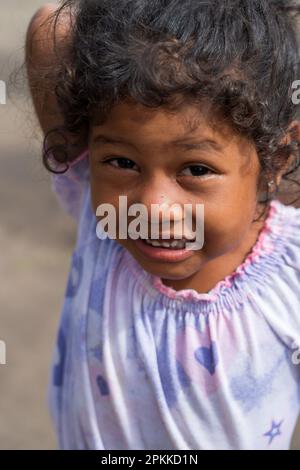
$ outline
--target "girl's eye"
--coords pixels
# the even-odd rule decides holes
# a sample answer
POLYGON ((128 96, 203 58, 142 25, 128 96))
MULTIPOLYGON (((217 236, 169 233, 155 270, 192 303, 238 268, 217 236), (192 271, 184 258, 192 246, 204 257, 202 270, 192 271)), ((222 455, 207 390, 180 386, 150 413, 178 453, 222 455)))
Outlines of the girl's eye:
POLYGON ((111 158, 103 162, 105 164, 109 164, 112 166, 113 166, 118 169, 133 169, 133 168, 136 164, 131 160, 124 157, 113 157, 115 158, 111 158), (115 164, 111 163, 114 162, 115 162, 115 164))
POLYGON ((183 170, 183 172, 187 171, 191 171, 192 174, 186 174, 185 172, 185 176, 195 176, 193 177, 205 176, 208 174, 214 174, 214 171, 207 167, 202 165, 192 165, 194 166, 190 166, 183 170))
MULTIPOLYGON (((108 164, 118 169, 128 169, 133 170, 136 165, 133 161, 127 158, 123 157, 113 157, 103 162, 103 164, 108 164)), ((182 174, 186 176, 190 176, 197 177, 206 176, 210 174, 214 174, 214 171, 207 167, 202 165, 191 165, 183 170, 182 174), (190 171, 191 171, 191 173, 183 173, 190 171)))

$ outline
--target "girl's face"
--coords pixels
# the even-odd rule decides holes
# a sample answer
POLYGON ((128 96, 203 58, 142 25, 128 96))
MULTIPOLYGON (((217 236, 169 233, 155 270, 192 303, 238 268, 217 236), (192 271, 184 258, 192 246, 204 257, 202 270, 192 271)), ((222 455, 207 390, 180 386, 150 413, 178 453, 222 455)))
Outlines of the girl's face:
MULTIPOLYGON (((178 204, 183 208, 185 204, 192 204, 194 218, 196 214, 196 204, 204 204, 204 244, 201 250, 191 251, 189 257, 175 261, 155 259, 141 251, 139 243, 129 237, 125 240, 117 239, 134 257, 146 271, 159 276, 175 288, 182 288, 186 286, 207 290, 237 267, 255 242, 258 232, 262 225, 252 221, 258 215, 257 192, 257 184, 260 167, 256 150, 250 142, 236 135, 220 121, 212 127, 209 123, 209 112, 208 108, 185 104, 177 114, 161 109, 154 110, 129 101, 124 101, 113 108, 105 123, 91 129, 89 139, 92 200, 95 212, 99 204, 108 203, 114 206, 118 217, 119 196, 127 196, 128 209, 134 203, 143 204, 151 215, 151 205, 165 203, 169 205, 178 204)), ((128 216, 128 224, 136 217, 128 216)), ((193 229, 197 226, 194 220, 193 229)))

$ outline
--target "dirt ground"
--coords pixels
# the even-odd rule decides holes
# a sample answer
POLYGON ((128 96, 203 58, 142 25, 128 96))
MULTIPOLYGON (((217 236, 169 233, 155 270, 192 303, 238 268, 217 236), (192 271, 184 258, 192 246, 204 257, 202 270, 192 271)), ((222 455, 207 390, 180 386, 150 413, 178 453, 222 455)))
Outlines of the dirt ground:
MULTIPOLYGON (((46 395, 50 363, 69 265, 69 260, 75 239, 75 226, 73 221, 61 211, 51 190, 49 178, 41 163, 41 136, 37 123, 33 118, 29 99, 25 92, 25 87, 20 82, 18 89, 12 88, 8 90, 7 104, 0 106, 0 241, 1 251, 0 274, 0 340, 5 341, 7 350, 7 365, 0 365, 0 449, 54 449, 56 445, 55 439, 47 408, 46 395)), ((25 31, 30 19, 37 8, 46 2, 35 0, 10 0, 1 2, 0 23, 0 80, 6 81, 11 71, 23 62, 25 31)))
MULTIPOLYGON (((7 103, 0 106, 0 241, 1 251, 0 274, 0 339, 6 343, 6 365, 0 365, 0 449, 55 449, 56 442, 47 409, 46 394, 50 363, 68 270, 69 258, 73 247, 75 227, 73 221, 62 212, 50 187, 49 178, 41 163, 41 136, 38 125, 33 118, 28 97, 25 93, 25 87, 21 82, 7 90, 7 103)), ((35 10, 45 2, 36 0, 12 0, 0 2, 0 80, 7 81, 11 71, 20 66, 23 59, 26 27, 35 10)))

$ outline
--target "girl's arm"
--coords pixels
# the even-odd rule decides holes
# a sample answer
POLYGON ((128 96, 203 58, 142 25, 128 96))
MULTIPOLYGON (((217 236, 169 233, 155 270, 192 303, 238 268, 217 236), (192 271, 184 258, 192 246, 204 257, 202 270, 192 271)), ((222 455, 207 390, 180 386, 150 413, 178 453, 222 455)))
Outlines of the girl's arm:
MULTIPOLYGON (((63 52, 64 46, 67 42, 70 28, 71 16, 66 14, 60 16, 54 33, 54 21, 47 21, 51 15, 57 10, 58 4, 48 3, 38 9, 31 20, 27 30, 26 39, 26 66, 30 90, 34 106, 39 122, 44 134, 53 128, 64 125, 64 120, 59 108, 55 95, 55 82, 50 70, 55 70, 55 64, 57 60, 57 56, 54 50, 54 37, 55 37, 58 50, 63 52)), ((86 138, 77 136, 75 141, 74 135, 66 133, 65 134, 70 143, 77 146, 70 146, 69 157, 72 161, 87 148, 87 143, 86 138)), ((54 144, 55 132, 54 135, 50 134, 47 140, 50 146, 54 144)))

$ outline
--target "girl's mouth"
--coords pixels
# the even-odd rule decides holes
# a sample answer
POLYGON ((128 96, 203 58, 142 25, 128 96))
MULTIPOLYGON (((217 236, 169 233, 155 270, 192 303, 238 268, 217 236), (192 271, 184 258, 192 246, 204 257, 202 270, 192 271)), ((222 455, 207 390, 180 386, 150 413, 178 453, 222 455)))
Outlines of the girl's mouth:
POLYGON ((187 248, 186 244, 192 242, 193 240, 182 239, 180 240, 158 240, 142 239, 140 238, 136 240, 132 240, 133 242, 139 250, 141 252, 148 257, 157 260, 169 262, 176 262, 184 260, 192 256, 194 251, 187 248))

